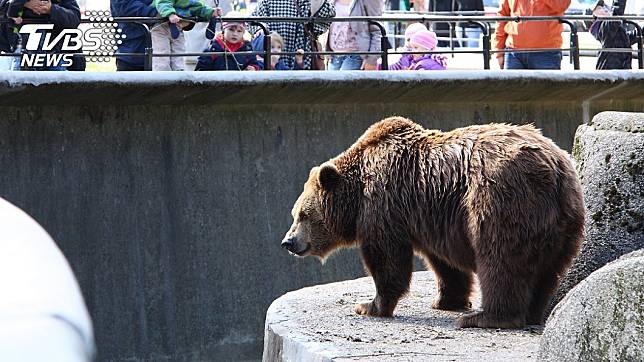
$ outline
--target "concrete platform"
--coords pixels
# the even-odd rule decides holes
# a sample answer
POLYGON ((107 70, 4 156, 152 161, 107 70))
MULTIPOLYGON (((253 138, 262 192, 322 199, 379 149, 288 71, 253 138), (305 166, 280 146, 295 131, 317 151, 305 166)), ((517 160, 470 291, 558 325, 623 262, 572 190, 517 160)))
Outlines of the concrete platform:
MULTIPOLYGON (((484 361, 536 361, 542 326, 531 326, 521 330, 470 329, 455 329, 454 320, 463 313, 439 311, 430 308, 431 300, 437 292, 433 272, 418 272, 414 274, 410 293, 400 302, 392 318, 379 318, 359 316, 353 313, 355 303, 371 300, 376 292, 370 277, 300 289, 286 294, 273 302, 267 311, 263 361, 484 361)), ((480 302, 477 294, 475 304, 480 302)))

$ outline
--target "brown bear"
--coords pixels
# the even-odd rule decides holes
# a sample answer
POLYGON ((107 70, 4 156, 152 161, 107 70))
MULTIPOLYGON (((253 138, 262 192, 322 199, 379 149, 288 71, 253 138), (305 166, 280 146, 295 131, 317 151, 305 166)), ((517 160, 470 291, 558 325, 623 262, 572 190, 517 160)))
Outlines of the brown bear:
POLYGON ((373 278, 377 292, 372 302, 355 306, 357 314, 386 317, 392 316, 398 301, 408 290, 412 273, 414 252, 423 257, 436 274, 438 294, 431 307, 446 310, 469 309, 474 273, 478 275, 482 296, 482 310, 460 317, 457 323, 459 327, 513 328, 542 323, 544 309, 562 274, 578 251, 583 234, 585 212, 580 184, 568 154, 530 125, 519 126, 500 124, 471 126, 447 132, 428 130, 405 118, 391 117, 372 125, 348 150, 311 171, 303 192, 292 209, 293 224, 280 245, 296 256, 314 255, 323 260, 335 249, 358 245, 367 270, 373 278))

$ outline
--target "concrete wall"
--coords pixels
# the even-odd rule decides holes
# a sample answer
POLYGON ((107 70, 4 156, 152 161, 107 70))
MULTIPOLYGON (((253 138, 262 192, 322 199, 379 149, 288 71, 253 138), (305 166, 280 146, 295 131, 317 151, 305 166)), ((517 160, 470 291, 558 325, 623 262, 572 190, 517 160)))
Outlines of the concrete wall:
POLYGON ((272 73, 76 74, 0 73, 0 196, 31 213, 51 234, 69 260, 79 280, 95 326, 99 360, 240 360, 261 358, 264 316, 270 302, 285 292, 304 286, 365 275, 355 252, 349 251, 330 259, 324 267, 313 260, 298 260, 281 251, 278 244, 291 222, 290 209, 312 167, 346 149, 372 122, 389 115, 406 115, 428 127, 449 129, 460 126, 495 121, 535 124, 564 148, 570 149, 577 124, 602 109, 644 111, 644 73, 635 71, 597 74, 540 72, 348 73, 282 72, 272 73))

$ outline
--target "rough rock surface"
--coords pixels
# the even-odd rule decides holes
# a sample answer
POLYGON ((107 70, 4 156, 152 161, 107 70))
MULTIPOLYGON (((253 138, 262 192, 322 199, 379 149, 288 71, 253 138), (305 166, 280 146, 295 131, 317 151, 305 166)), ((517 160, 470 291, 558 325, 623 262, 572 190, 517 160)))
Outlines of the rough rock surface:
POLYGON ((539 359, 546 361, 644 361, 644 277, 644 249, 626 255, 596 271, 570 291, 554 310, 545 327, 541 343, 539 359))
MULTIPOLYGON (((413 278, 410 293, 400 301, 393 318, 381 318, 358 316, 353 312, 355 303, 371 300, 376 292, 371 277, 305 288, 288 293, 273 302, 268 310, 266 320, 263 361, 410 361, 428 360, 437 361, 481 361, 536 360, 542 327, 528 327, 522 330, 456 329, 453 322, 462 313, 433 310, 430 302, 437 292, 433 272, 415 272, 413 278)), ((475 306, 480 302, 476 296, 475 306)))
POLYGON ((644 248, 644 113, 603 112, 596 115, 590 124, 580 126, 576 134, 572 154, 577 164, 577 168, 583 189, 586 208, 586 236, 579 255, 564 278, 551 304, 551 308, 564 297, 568 291, 594 271, 623 255, 632 251, 644 248))

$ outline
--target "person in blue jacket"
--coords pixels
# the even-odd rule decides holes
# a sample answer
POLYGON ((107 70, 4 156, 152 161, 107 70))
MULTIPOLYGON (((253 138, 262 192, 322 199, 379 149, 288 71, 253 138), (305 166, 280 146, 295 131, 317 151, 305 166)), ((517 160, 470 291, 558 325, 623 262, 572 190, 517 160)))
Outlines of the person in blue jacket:
MULTIPOLYGON (((117 53, 143 53, 146 47, 152 47, 151 43, 148 45, 147 31, 143 25, 138 23, 119 23, 119 27, 126 36, 119 46, 117 53)), ((113 17, 158 17, 157 9, 152 5, 152 0, 111 0, 111 13, 113 17)), ((139 56, 117 55, 116 63, 117 67, 117 71, 140 71, 144 70, 144 56, 139 56)))
MULTIPOLYGON (((283 37, 277 32, 274 31, 270 33, 271 43, 271 53, 280 53, 283 51, 285 43, 283 37)), ((292 70, 286 64, 281 55, 271 55, 271 63, 268 69, 273 70, 292 70)), ((264 40, 265 36, 262 34, 253 39, 251 43, 252 47, 255 51, 264 51, 264 40)), ((304 65, 303 62, 303 50, 301 49, 296 50, 294 66, 293 70, 303 70, 304 65)), ((267 69, 264 63, 263 55, 257 55, 257 59, 262 69, 267 69)))

